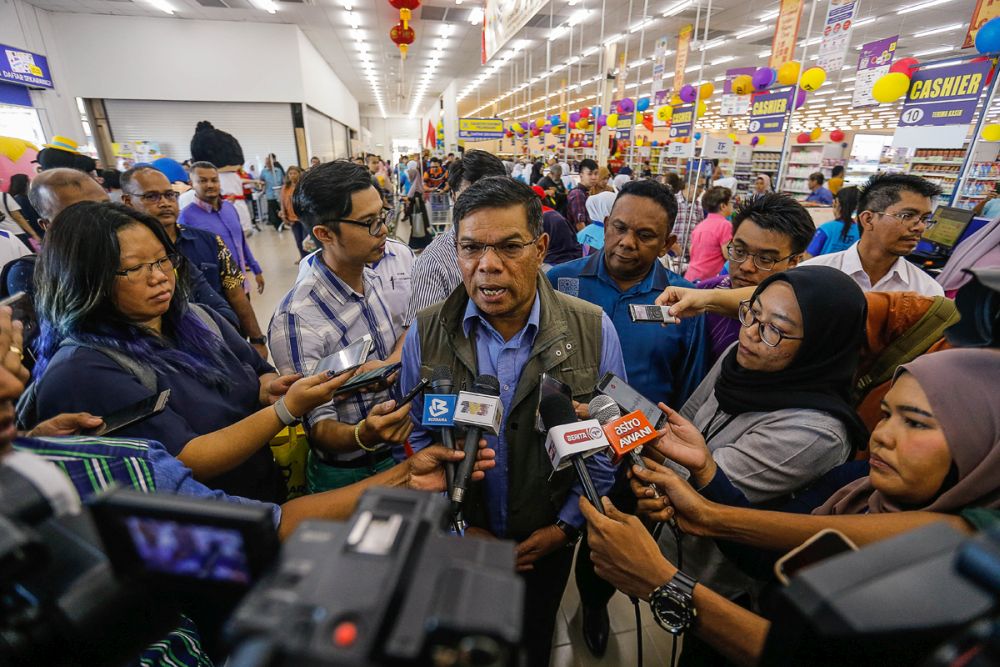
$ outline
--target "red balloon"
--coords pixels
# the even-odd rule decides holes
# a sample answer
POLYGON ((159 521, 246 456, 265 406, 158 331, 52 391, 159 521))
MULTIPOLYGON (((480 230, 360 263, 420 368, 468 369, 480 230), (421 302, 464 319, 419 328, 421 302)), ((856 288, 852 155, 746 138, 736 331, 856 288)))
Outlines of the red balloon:
POLYGON ((586 107, 581 109, 580 109, 579 113, 582 118, 589 118, 591 115, 591 109, 586 107))
POLYGON ((809 143, 811 140, 810 134, 804 132, 799 134, 797 138, 797 142, 801 144, 809 143))
POLYGON ((893 63, 890 68, 890 73, 901 73, 911 78, 915 71, 915 67, 920 63, 916 58, 908 57, 899 60, 893 63))
POLYGON ((834 130, 830 132, 830 140, 834 142, 841 142, 844 138, 844 132, 838 129, 839 130, 834 130))
POLYGON ((408 9, 413 10, 418 9, 421 3, 420 0, 389 0, 390 5, 397 9, 408 9))

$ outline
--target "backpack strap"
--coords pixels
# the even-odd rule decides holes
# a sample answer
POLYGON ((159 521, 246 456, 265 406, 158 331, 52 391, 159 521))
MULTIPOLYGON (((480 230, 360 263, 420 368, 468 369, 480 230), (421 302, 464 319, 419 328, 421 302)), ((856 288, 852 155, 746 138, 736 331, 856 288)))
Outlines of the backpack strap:
POLYGON ((222 331, 218 323, 212 316, 205 307, 197 303, 189 302, 189 308, 202 322, 207 328, 219 338, 224 340, 223 337, 222 331))
POLYGON ((859 403, 871 387, 877 386, 891 379, 898 366, 909 362, 921 355, 932 345, 942 337, 945 330, 961 318, 953 300, 940 296, 934 298, 934 302, 919 320, 903 334, 896 339, 881 353, 867 373, 858 379, 855 386, 855 404, 859 403))

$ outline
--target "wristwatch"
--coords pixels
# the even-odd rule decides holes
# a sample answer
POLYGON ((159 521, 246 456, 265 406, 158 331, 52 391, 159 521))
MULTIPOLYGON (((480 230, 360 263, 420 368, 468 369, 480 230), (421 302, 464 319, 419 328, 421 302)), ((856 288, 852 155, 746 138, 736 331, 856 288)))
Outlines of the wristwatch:
POLYGON ((581 537, 581 530, 561 519, 558 519, 555 524, 566 536, 568 542, 566 546, 571 547, 575 547, 581 537))
POLYGON ((301 419, 292 415, 285 404, 285 398, 283 395, 273 406, 280 421, 286 426, 292 426, 300 423, 301 419))
POLYGON ((251 344, 256 345, 263 345, 267 343, 267 338, 264 336, 259 336, 257 337, 249 337, 248 339, 251 344))
POLYGON ((678 570, 673 578, 653 591, 650 598, 650 605, 655 620, 663 629, 675 635, 683 634, 690 626, 697 614, 696 610, 693 605, 693 589, 697 582, 695 579, 678 570))

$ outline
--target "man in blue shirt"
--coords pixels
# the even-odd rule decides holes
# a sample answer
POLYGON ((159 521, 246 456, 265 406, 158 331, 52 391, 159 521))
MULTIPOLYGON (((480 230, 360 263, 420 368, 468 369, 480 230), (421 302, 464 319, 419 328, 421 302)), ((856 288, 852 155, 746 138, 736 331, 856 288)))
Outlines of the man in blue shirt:
POLYGON ((283 224, 279 218, 278 213, 280 206, 279 199, 285 176, 284 170, 273 153, 267 155, 260 177, 264 185, 264 189, 267 205, 268 223, 280 230, 283 224))
POLYGON ((806 206, 832 206, 833 202, 833 195, 831 191, 824 186, 825 178, 821 172, 817 172, 809 175, 808 186, 811 192, 806 198, 804 204, 806 206))
MULTIPOLYGON (((558 291, 599 305, 613 322, 624 350, 629 351, 626 360, 629 382, 638 392, 655 402, 662 402, 679 409, 702 380, 708 370, 710 347, 704 318, 700 316, 662 327, 655 324, 631 321, 629 304, 652 304, 661 291, 669 286, 694 287, 688 281, 664 268, 660 260, 676 242, 671 228, 677 213, 676 199, 669 188, 652 180, 636 180, 622 186, 605 225, 605 245, 600 253, 551 268, 547 275, 558 291)), ((588 548, 582 546, 577 561, 576 576, 582 599, 584 636, 589 649, 599 657, 606 649, 609 627, 606 605, 615 589, 594 575, 588 548)), ((624 502, 633 497, 623 475, 616 488, 619 507, 635 504, 624 502)))

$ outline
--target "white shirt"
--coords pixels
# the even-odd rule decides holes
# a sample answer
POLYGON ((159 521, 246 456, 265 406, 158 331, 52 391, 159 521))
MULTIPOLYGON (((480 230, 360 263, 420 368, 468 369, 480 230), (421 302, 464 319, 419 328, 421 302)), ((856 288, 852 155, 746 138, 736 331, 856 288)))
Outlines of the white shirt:
MULTIPOLYGON (((0 230, 0 269, 12 261, 18 258, 33 253, 30 249, 10 232, 4 230, 0 230)), ((22 233, 19 227, 17 233, 22 233)))
MULTIPOLYGON (((382 259, 372 266, 375 273, 381 280, 382 296, 390 312, 394 326, 402 326, 411 295, 411 278, 415 255, 407 245, 394 239, 387 239, 385 253, 382 259)), ((309 273, 321 250, 317 250, 300 260, 296 284, 303 280, 309 273)))
POLYGON ((713 184, 714 187, 723 187, 727 188, 731 190, 731 192, 735 193, 738 187, 738 182, 736 178, 732 177, 724 177, 714 181, 713 184))
POLYGON ((856 243, 844 251, 815 257, 801 263, 800 266, 814 265, 829 266, 840 270, 850 276, 865 292, 872 291, 890 292, 903 291, 914 292, 926 296, 944 296, 944 291, 941 285, 919 268, 902 257, 898 258, 887 274, 873 286, 870 278, 863 268, 856 243))
POLYGON ((24 234, 24 231, 13 218, 10 214, 14 212, 20 211, 20 207, 14 197, 7 193, 0 192, 0 213, 4 219, 0 224, 0 230, 8 231, 13 234, 24 234))

